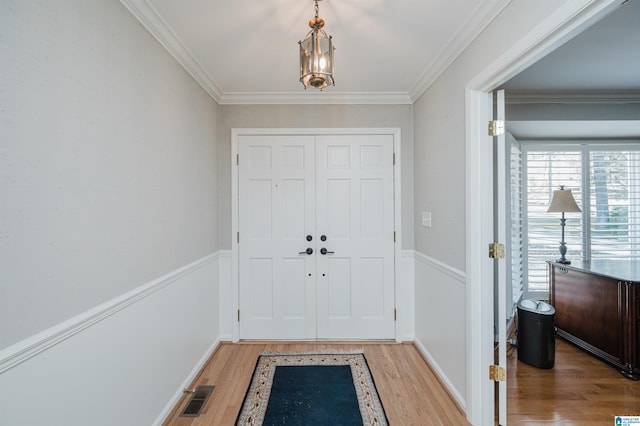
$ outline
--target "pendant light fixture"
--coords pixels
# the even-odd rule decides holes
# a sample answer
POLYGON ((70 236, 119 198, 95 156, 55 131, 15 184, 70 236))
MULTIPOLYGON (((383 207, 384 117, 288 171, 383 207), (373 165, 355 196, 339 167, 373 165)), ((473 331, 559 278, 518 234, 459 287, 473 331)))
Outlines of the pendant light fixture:
POLYGON ((334 48, 332 42, 332 37, 327 35, 323 29, 325 21, 318 16, 319 9, 318 4, 318 0, 314 0, 315 4, 315 17, 309 21, 309 26, 311 30, 303 41, 299 41, 300 53, 300 82, 304 85, 305 89, 310 86, 321 90, 330 85, 335 85, 334 76, 334 48))

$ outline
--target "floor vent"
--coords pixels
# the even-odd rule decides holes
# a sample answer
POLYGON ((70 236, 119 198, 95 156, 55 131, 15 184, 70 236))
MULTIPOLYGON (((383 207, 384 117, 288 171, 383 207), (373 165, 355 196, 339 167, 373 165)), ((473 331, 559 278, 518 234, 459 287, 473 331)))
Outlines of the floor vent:
POLYGON ((213 391, 214 386, 198 386, 193 393, 190 400, 180 415, 182 417, 195 417, 199 416, 205 404, 213 391))

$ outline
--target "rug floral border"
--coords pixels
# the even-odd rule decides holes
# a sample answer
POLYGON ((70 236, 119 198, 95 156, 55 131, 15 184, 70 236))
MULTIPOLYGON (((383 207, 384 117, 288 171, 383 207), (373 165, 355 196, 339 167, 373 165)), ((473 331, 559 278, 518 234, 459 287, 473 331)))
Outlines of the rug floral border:
POLYGON ((363 425, 388 425, 388 421, 365 357, 363 353, 276 353, 266 352, 259 356, 252 378, 236 422, 236 426, 257 426, 262 424, 266 411, 275 372, 277 366, 316 366, 320 365, 337 366, 350 365, 363 425))

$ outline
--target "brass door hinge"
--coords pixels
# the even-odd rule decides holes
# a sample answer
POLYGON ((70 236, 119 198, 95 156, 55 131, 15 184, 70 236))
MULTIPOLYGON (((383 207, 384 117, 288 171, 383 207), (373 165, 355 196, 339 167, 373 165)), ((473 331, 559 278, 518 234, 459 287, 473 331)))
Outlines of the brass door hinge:
POLYGON ((506 379, 506 372, 504 368, 498 365, 490 365, 489 368, 489 376, 490 380, 495 381, 505 381, 506 379))
POLYGON ((505 257, 505 255, 504 244, 498 243, 490 243, 489 246, 489 258, 494 259, 501 259, 505 257))
POLYGON ((505 124, 503 120, 492 120, 494 121, 489 121, 488 130, 489 136, 499 136, 504 135, 505 131, 505 124))

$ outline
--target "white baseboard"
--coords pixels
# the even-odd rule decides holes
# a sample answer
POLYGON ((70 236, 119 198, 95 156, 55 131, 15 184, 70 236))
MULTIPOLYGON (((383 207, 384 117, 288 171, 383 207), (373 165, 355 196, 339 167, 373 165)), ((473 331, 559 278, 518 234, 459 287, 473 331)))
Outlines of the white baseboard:
POLYGON ((462 409, 466 412, 466 406, 465 399, 458 393, 456 389, 453 385, 449 380, 447 376, 442 370, 438 364, 425 347, 419 340, 415 340, 414 344, 422 356, 429 365, 448 392, 460 407, 462 409))
POLYGON ((153 423, 154 426, 158 425, 159 426, 163 424, 167 419, 184 394, 184 390, 189 388, 191 384, 196 378, 199 373, 216 350, 222 341, 223 339, 217 338, 210 347, 197 363, 178 389, 176 391, 174 395, 161 412, 153 423))

